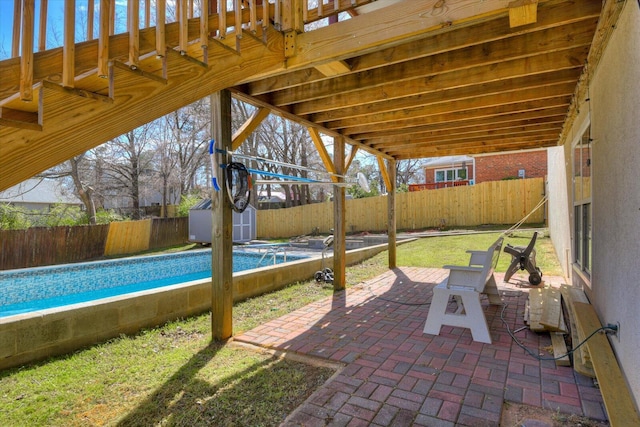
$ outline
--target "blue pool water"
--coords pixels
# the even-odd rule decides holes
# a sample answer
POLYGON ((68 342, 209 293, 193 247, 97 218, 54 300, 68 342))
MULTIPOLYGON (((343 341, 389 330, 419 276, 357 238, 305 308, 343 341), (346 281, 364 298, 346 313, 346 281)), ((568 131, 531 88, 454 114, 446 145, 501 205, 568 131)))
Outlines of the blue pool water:
MULTIPOLYGON (((153 256, 125 258, 121 259, 16 270, 0 271, 0 317, 4 317, 38 310, 89 301, 211 277, 211 249, 203 250, 153 256)), ((270 254, 265 258, 263 254, 243 252, 234 252, 233 261, 233 272, 246 270, 274 264, 274 255, 270 254)), ((287 254, 286 261, 304 258, 304 256, 287 254)), ((284 262, 285 258, 282 254, 277 254, 276 263, 284 262)))

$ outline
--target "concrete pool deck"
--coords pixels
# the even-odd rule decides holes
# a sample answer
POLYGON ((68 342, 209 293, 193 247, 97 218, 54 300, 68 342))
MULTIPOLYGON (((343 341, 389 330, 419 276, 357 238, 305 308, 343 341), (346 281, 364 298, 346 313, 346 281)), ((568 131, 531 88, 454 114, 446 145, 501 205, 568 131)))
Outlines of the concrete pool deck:
MULTIPOLYGON (((468 329, 444 326, 439 336, 422 333, 434 286, 446 277, 447 270, 428 268, 399 268, 312 304, 235 337, 235 341, 289 353, 310 356, 341 364, 343 368, 284 421, 284 426, 386 426, 390 425, 443 426, 498 426, 503 411, 508 402, 524 404, 568 414, 575 414, 598 420, 606 420, 602 397, 591 379, 578 374, 570 367, 556 366, 554 361, 534 359, 512 341, 501 319, 502 307, 483 303, 494 344, 474 342, 468 329)), ((529 289, 502 282, 503 274, 495 274, 505 306, 504 317, 512 331, 524 326, 523 315, 529 289)), ((526 328, 515 335, 528 347, 548 357, 546 349, 551 343, 549 335, 533 333, 526 328)), ((564 278, 544 276, 545 283, 556 285, 564 283, 564 278)))

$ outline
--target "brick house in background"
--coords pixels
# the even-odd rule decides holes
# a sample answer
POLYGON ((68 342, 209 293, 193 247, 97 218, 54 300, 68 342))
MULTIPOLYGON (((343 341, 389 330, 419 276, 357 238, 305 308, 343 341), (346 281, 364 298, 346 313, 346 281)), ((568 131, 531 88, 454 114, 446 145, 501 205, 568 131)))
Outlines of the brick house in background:
POLYGON ((528 178, 545 177, 547 174, 547 149, 536 150, 489 155, 474 156, 476 169, 475 178, 475 183, 500 180, 511 178, 528 178))
POLYGON ((464 185, 472 185, 477 183, 507 179, 545 177, 547 173, 547 149, 534 150, 472 156, 449 156, 427 159, 424 167, 425 177, 424 183, 409 185, 409 191, 417 191, 427 189, 433 189, 464 185))

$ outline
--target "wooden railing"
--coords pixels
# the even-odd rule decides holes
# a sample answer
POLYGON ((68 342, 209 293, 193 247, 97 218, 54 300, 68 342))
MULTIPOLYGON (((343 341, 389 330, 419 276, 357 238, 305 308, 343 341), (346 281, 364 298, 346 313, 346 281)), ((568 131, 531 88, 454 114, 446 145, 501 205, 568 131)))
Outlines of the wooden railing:
POLYGON ((471 185, 469 180, 459 180, 457 181, 452 181, 431 183, 415 184, 409 184, 409 190, 410 192, 426 190, 431 190, 435 189, 446 188, 471 185))
POLYGON ((209 38, 224 39, 232 34, 240 39, 244 31, 238 31, 238 27, 258 34, 271 25, 281 31, 304 32, 304 25, 347 11, 354 15, 354 8, 369 3, 374 0, 276 0, 178 0, 171 2, 164 0, 146 1, 128 0, 125 5, 115 0, 87 0, 87 9, 77 8, 75 0, 65 0, 61 11, 58 3, 51 3, 45 0, 13 0, 13 7, 4 5, 2 13, 12 14, 11 58, 19 58, 20 78, 20 98, 24 101, 33 101, 33 87, 40 79, 34 75, 34 54, 62 47, 63 56, 61 84, 67 87, 74 87, 75 76, 87 72, 75 66, 77 44, 98 40, 94 67, 100 77, 107 77, 109 60, 114 59, 110 46, 116 36, 124 34, 128 35, 127 64, 133 68, 137 66, 142 56, 153 55, 163 57, 167 49, 174 49, 184 54, 189 46, 197 43, 204 52, 203 57, 207 58, 206 51, 209 38), (62 39, 48 36, 60 32, 60 28, 51 28, 52 24, 62 22, 62 39))

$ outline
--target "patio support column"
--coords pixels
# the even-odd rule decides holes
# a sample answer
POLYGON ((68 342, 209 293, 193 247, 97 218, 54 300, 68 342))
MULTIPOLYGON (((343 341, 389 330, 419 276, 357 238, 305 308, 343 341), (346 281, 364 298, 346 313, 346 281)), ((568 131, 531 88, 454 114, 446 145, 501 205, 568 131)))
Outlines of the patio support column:
MULTIPOLYGON (((345 190, 345 186, 333 186, 334 200, 334 239, 333 248, 334 256, 333 260, 334 264, 334 279, 333 283, 334 291, 345 289, 346 279, 345 262, 346 256, 345 252, 346 244, 346 213, 345 190)), ((339 136, 334 138, 334 164, 337 176, 337 182, 345 182, 343 176, 345 168, 345 142, 343 137, 339 136)))
POLYGON ((387 162, 387 171, 389 179, 389 183, 387 199, 388 205, 387 204, 388 212, 388 254, 389 258, 388 260, 390 269, 396 268, 396 188, 396 159, 389 159, 387 162))
MULTIPOLYGON (((225 340, 232 336, 233 275, 232 266, 232 209, 228 199, 224 175, 221 168, 217 172, 220 191, 212 190, 212 299, 211 303, 212 311, 212 340, 225 340)), ((211 95, 212 128, 211 133, 212 137, 216 142, 216 147, 230 151, 232 146, 231 117, 231 91, 223 90, 211 95)), ((228 162, 227 155, 216 154, 220 164, 228 162)))

